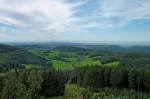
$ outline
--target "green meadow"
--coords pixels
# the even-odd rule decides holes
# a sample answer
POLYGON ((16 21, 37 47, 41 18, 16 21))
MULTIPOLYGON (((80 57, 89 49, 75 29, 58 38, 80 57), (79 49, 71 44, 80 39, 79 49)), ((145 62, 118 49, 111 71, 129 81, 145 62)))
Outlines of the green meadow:
POLYGON ((55 69, 58 70, 72 70, 73 68, 72 64, 68 63, 70 62, 65 62, 57 60, 52 60, 52 63, 55 69))
POLYGON ((95 59, 88 57, 90 56, 84 56, 84 57, 80 59, 79 64, 79 65, 83 66, 90 65, 101 65, 101 64, 100 60, 93 60, 95 59))
POLYGON ((27 69, 38 68, 42 67, 42 66, 35 64, 24 64, 25 68, 27 69))
MULTIPOLYGON (((103 64, 102 63, 100 59, 101 56, 93 57, 92 57, 89 55, 81 55, 75 52, 65 52, 57 50, 54 50, 46 52, 39 51, 35 52, 34 50, 34 54, 35 54, 44 58, 48 60, 47 64, 48 62, 49 66, 50 64, 57 70, 72 70, 75 68, 73 67, 88 66, 86 65, 91 66, 109 66, 118 67, 120 62, 118 61, 110 62, 103 64), (95 59, 98 58, 100 58, 99 59, 95 59)), ((38 67, 34 64, 27 64, 24 66, 28 69, 35 67, 38 67)))

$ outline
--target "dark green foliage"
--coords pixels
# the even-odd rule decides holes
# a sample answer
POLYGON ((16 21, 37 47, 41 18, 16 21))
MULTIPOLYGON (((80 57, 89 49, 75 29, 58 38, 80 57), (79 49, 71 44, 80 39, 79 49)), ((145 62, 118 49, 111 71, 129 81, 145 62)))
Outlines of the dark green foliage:
POLYGON ((101 71, 100 71, 95 68, 94 68, 92 69, 87 72, 86 73, 84 77, 84 86, 86 86, 90 87, 94 89, 100 88, 102 85, 101 86, 102 82, 101 80, 103 79, 101 73, 100 75, 101 71))
POLYGON ((15 70, 14 72, 9 72, 6 76, 5 80, 5 84, 2 91, 1 95, 1 99, 28 99, 26 98, 30 99, 28 95, 27 88, 26 90, 25 84, 24 86, 21 82, 21 79, 18 78, 19 75, 18 74, 15 70))
POLYGON ((59 46, 52 49, 55 50, 62 52, 74 52, 80 55, 85 55, 89 53, 89 52, 93 50, 82 48, 83 47, 71 46, 59 46))
POLYGON ((116 70, 116 68, 111 70, 110 79, 110 85, 114 88, 120 88, 123 81, 123 79, 122 75, 123 77, 122 70, 117 68, 116 70))
MULTIPOLYGON (((4 76, 2 75, 0 75, 0 92, 2 91, 4 84, 4 76)), ((0 93, 0 94, 1 94, 2 93, 0 93)))
POLYGON ((129 88, 131 89, 135 89, 136 87, 136 70, 130 70, 128 76, 129 88))
POLYGON ((118 61, 117 59, 111 57, 105 56, 101 56, 103 57, 100 57, 101 62, 104 64, 111 62, 118 61))
POLYGON ((43 96, 52 97, 59 95, 63 95, 64 93, 64 89, 65 85, 64 87, 65 82, 64 84, 64 79, 62 75, 63 74, 59 72, 59 73, 54 70, 49 71, 45 70, 43 73, 43 79, 41 93, 43 96))
MULTIPOLYGON (((63 95, 64 89, 64 83, 63 79, 58 79, 63 77, 60 73, 53 70, 45 70, 47 71, 40 69, 32 69, 32 70, 14 71, 9 72, 6 74, 5 75, 3 79, 6 81, 1 85, 5 85, 2 88, 1 92, 0 90, 0 99, 40 99, 40 97, 49 97, 63 95)), ((1 81, 0 83, 2 83, 1 81)))
POLYGON ((65 94, 64 98, 57 98, 60 99, 149 99, 150 96, 147 94, 140 92, 135 91, 133 90, 123 89, 119 90, 121 89, 116 90, 111 88, 105 87, 106 88, 102 88, 96 91, 96 92, 88 88, 84 88, 80 86, 76 85, 75 85, 69 84, 71 85, 67 85, 65 89, 65 94))
POLYGON ((119 68, 107 67, 96 66, 92 67, 81 67, 76 69, 76 73, 71 74, 74 75, 74 78, 72 78, 73 82, 85 87, 89 88, 89 87, 95 90, 100 89, 98 88, 108 87, 112 87, 114 89, 119 89, 126 88, 138 91, 146 92, 150 92, 150 70, 140 69, 142 70, 137 69, 133 69, 119 68), (75 79, 77 80, 74 80, 75 79))
POLYGON ((148 53, 147 55, 139 53, 133 53, 135 54, 131 53, 115 52, 104 52, 98 51, 100 52, 93 51, 90 56, 93 57, 97 57, 96 59, 100 60, 102 63, 112 62, 114 61, 118 61, 120 62, 120 66, 122 66, 128 68, 134 68, 132 67, 139 68, 146 68, 150 69, 150 56, 148 53))
POLYGON ((144 89, 147 89, 148 92, 150 89, 150 70, 146 70, 144 73, 144 84, 146 88, 144 89))

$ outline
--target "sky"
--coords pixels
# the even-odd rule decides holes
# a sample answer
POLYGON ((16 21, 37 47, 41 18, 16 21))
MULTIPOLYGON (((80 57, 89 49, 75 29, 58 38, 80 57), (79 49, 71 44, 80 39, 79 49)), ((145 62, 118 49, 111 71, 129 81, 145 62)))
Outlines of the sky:
POLYGON ((91 42, 95 43, 106 42, 150 42, 150 0, 0 0, 0 42, 41 42, 58 41, 81 42, 91 42))

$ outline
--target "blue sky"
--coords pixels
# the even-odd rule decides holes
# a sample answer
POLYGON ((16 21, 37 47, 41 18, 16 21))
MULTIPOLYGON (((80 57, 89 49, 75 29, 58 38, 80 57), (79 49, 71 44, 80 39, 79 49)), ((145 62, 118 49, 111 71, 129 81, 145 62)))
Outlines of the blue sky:
POLYGON ((132 42, 150 42, 150 0, 0 0, 0 42, 37 42, 60 41, 83 42, 91 42, 95 43, 108 42, 123 42, 127 41, 132 42))

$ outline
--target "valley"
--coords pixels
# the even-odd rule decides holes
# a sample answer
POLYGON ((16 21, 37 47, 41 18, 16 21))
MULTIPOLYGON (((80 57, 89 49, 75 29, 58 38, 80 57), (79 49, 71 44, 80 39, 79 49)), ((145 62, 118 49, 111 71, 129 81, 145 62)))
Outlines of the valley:
MULTIPOLYGON (((125 52, 119 51, 114 50, 108 51, 108 47, 112 48, 112 46, 108 46, 103 48, 98 48, 97 50, 98 45, 92 47, 91 49, 91 45, 85 47, 85 45, 81 46, 82 45, 73 45, 65 46, 60 44, 55 46, 45 45, 32 45, 0 45, 0 72, 1 70, 0 77, 0 91, 1 99, 6 99, 3 97, 7 97, 7 94, 11 95, 18 97, 24 97, 27 99, 100 99, 98 98, 107 99, 138 99, 149 99, 150 95, 149 83, 150 65, 150 58, 149 51, 147 54, 140 52, 130 52, 130 50, 125 52), (9 87, 10 92, 7 93, 7 88, 9 87), (13 89, 17 89, 14 93, 13 89)), ((23 98, 17 98, 20 99, 25 99, 23 98)))

